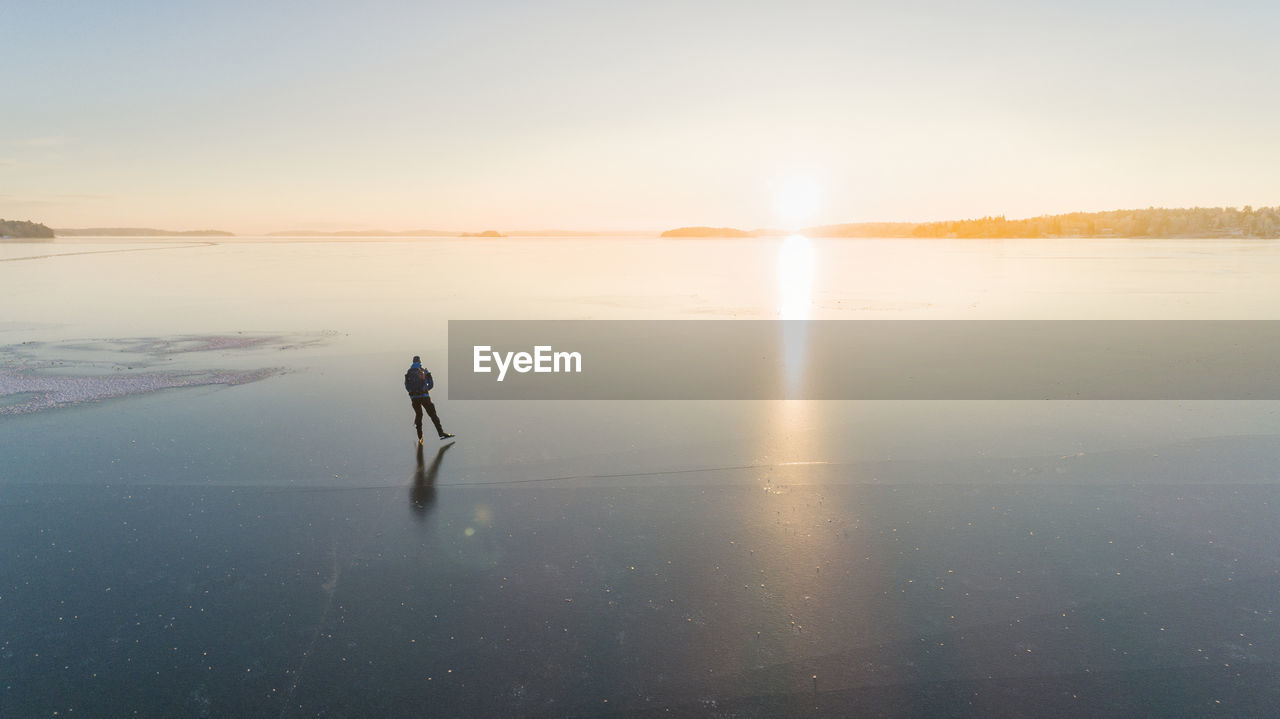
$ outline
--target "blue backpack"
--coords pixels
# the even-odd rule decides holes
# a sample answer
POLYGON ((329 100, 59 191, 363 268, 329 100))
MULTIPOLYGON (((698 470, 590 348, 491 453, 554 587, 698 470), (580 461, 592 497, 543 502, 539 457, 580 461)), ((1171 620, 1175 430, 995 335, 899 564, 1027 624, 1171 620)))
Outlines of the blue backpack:
POLYGON ((411 368, 406 372, 405 379, 405 390, 412 396, 418 396, 425 395, 428 391, 428 384, 427 380, 428 374, 424 368, 411 368))

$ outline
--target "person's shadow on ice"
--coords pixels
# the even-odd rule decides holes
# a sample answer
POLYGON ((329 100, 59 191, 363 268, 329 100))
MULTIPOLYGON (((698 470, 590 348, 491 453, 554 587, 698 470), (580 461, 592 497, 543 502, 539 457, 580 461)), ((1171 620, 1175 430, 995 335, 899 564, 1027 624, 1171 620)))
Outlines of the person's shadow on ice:
POLYGON ((446 451, 453 446, 455 442, 450 442, 439 447, 429 467, 425 465, 423 446, 419 445, 416 451, 416 460, 417 464, 410 493, 410 502, 412 510, 419 518, 423 518, 434 504, 436 500, 436 489, 435 484, 441 461, 446 451))

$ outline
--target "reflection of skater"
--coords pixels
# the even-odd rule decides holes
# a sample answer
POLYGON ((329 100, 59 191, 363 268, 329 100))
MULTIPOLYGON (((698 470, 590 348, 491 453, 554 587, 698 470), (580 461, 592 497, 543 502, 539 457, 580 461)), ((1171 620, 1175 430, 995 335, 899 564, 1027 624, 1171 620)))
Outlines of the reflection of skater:
POLYGON ((444 431, 429 394, 434 385, 433 381, 429 372, 423 368, 419 356, 414 356, 411 367, 407 371, 405 375, 405 388, 409 394, 415 414, 415 425, 420 446, 423 440, 422 427, 422 414, 424 409, 431 420, 441 440, 455 436, 444 431))
POLYGON ((440 446, 429 468, 425 466, 423 449, 420 443, 416 453, 417 464, 410 496, 411 507, 416 514, 425 515, 434 503, 436 498, 435 482, 443 455, 455 443, 451 442, 440 446))

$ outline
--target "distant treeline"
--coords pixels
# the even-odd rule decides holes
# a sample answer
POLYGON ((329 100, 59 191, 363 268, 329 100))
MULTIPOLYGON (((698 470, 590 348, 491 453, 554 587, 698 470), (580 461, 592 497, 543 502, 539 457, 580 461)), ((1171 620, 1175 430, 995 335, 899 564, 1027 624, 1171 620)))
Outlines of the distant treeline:
POLYGON ((200 230, 178 231, 150 228, 57 228, 56 235, 64 237, 86 236, 94 237, 233 237, 233 233, 216 230, 200 230))
POLYGON ((487 230, 480 232, 462 232, 425 229, 399 231, 375 230, 324 231, 302 230, 269 233, 270 237, 323 237, 346 238, 387 238, 440 237, 489 238, 499 238, 508 236, 496 230, 487 230))
POLYGON ((659 236, 663 238, 744 238, 756 236, 751 232, 745 231, 740 229, 724 227, 690 226, 665 231, 659 236))
POLYGON ((299 230, 270 233, 266 236, 275 237, 334 237, 338 238, 347 237, 354 238, 377 237, 456 237, 460 233, 448 231, 424 229, 402 231, 370 230, 336 231, 330 232, 325 231, 299 230))
POLYGON ((1187 208, 1173 209, 1155 208, 1089 213, 1081 212, 1013 220, 998 216, 969 220, 935 222, 916 225, 911 231, 911 236, 945 238, 1002 238, 1096 236, 1135 237, 1229 237, 1280 238, 1280 207, 1245 208, 1187 208))
POLYGON ((813 227, 802 230, 801 234, 810 237, 911 237, 913 230, 918 226, 914 223, 902 222, 867 222, 813 227))
MULTIPOLYGON (((898 222, 869 222, 809 227, 797 232, 809 237, 851 238, 862 237, 978 238, 1091 237, 1159 238, 1164 237, 1203 237, 1280 238, 1280 207, 1245 208, 1152 208, 1088 213, 1080 212, 1011 220, 1002 215, 975 219, 920 223, 898 222)), ((757 237, 791 234, 787 231, 774 229, 743 230, 729 227, 682 227, 662 233, 662 237, 757 237)))
POLYGON ((0 237, 25 238, 52 238, 56 235, 52 229, 42 224, 29 221, 6 220, 0 219, 0 237))

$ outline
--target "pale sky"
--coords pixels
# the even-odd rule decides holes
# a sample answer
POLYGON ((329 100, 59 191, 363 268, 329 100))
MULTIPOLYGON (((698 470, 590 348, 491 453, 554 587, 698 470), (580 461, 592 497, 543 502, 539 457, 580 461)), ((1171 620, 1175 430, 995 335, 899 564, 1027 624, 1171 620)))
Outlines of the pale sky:
POLYGON ((1037 214, 1150 206, 1280 204, 1280 8, 1269 2, 802 2, 246 2, 4 0, 0 7, 0 89, 0 218, 36 220, 55 227, 142 226, 251 233, 295 229, 657 229, 694 224, 764 227, 785 225, 774 204, 776 188, 799 176, 818 190, 816 210, 805 224, 1037 214))

